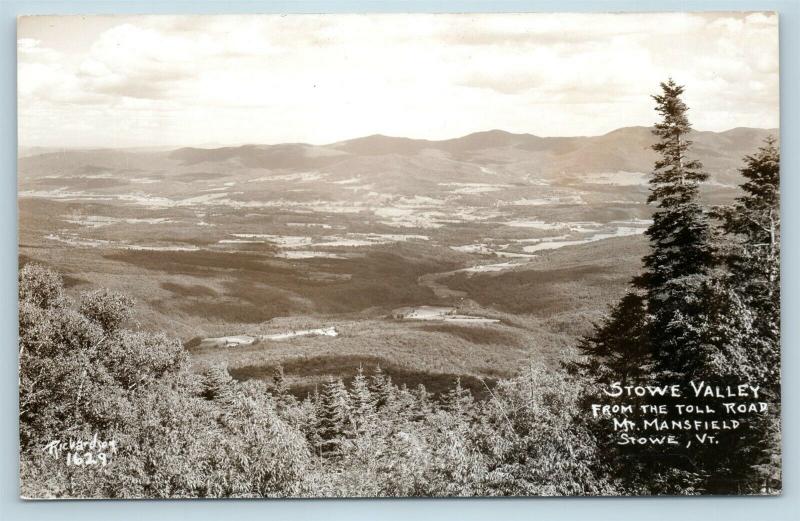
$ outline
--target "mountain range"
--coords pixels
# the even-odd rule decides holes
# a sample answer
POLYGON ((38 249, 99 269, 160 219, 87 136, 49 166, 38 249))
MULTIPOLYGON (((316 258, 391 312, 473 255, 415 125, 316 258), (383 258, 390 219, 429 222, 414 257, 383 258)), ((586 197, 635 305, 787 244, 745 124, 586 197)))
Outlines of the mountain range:
MULTIPOLYGON (((138 188, 166 192, 185 191, 187 187, 175 187, 174 182, 186 184, 197 180, 214 181, 248 182, 248 188, 257 192, 261 181, 268 182, 271 190, 290 189, 299 182, 308 192, 323 191, 326 198, 333 192, 340 197, 377 193, 408 196, 438 191, 437 187, 457 185, 492 185, 495 192, 516 184, 553 185, 582 183, 621 184, 642 184, 643 176, 631 182, 630 173, 645 174, 651 170, 657 154, 649 147, 657 140, 649 127, 623 127, 600 136, 545 137, 494 130, 475 133, 455 139, 436 141, 375 135, 324 145, 296 143, 209 148, 188 147, 171 150, 128 150, 120 149, 68 150, 21 157, 19 161, 20 189, 60 186, 70 188, 74 182, 81 186, 101 188, 149 178, 153 183, 138 188)), ((696 131, 692 133, 692 157, 701 160, 710 174, 713 185, 732 188, 740 183, 739 169, 744 155, 753 153, 768 135, 777 135, 777 129, 736 128, 723 132, 696 131)))

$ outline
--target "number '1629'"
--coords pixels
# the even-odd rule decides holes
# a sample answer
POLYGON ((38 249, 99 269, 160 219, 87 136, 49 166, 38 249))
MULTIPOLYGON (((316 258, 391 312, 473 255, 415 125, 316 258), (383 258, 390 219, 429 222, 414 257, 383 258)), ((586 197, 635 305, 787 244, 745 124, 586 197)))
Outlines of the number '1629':
POLYGON ((80 453, 76 452, 66 452, 66 461, 67 465, 84 466, 92 466, 96 465, 107 466, 108 460, 106 453, 100 452, 96 454, 91 452, 80 453))

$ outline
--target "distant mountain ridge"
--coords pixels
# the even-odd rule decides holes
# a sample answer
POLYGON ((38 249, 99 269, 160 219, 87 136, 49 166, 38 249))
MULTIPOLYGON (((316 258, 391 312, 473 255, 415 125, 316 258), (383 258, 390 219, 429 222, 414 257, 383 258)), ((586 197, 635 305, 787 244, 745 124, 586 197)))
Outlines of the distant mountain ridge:
MULTIPOLYGON (((488 164, 503 164, 511 162, 538 162, 537 170, 542 174, 627 171, 649 171, 656 157, 650 147, 656 140, 649 127, 637 126, 620 128, 599 136, 546 137, 495 130, 474 133, 458 138, 437 141, 387 136, 378 134, 324 145, 312 145, 299 143, 272 145, 247 145, 214 149, 182 148, 172 152, 169 157, 189 164, 226 161, 237 157, 243 166, 270 168, 320 168, 354 157, 387 156, 405 157, 439 153, 456 160, 488 164)), ((695 143, 693 154, 711 170, 725 172, 738 167, 742 156, 753 152, 768 134, 778 136, 778 130, 739 127, 724 132, 696 131, 691 135, 695 143)))
MULTIPOLYGON (((652 169, 657 154, 649 148, 657 140, 648 126, 620 128, 599 136, 546 137, 495 130, 473 133, 457 138, 438 141, 374 135, 323 145, 292 143, 269 145, 252 144, 214 148, 185 147, 172 150, 149 150, 111 149, 58 151, 18 158, 20 178, 34 178, 56 174, 86 175, 87 168, 123 176, 128 172, 160 172, 167 177, 199 172, 238 177, 264 171, 287 174, 321 172, 329 182, 344 181, 358 176, 363 187, 374 184, 377 190, 402 188, 405 193, 411 192, 410 182, 510 183, 518 179, 535 178, 554 180, 619 172, 647 173, 652 169)), ((696 131, 691 136, 694 142, 691 156, 702 161, 715 183, 728 185, 739 185, 743 157, 756 151, 768 135, 778 136, 778 129, 735 128, 724 132, 696 131)))

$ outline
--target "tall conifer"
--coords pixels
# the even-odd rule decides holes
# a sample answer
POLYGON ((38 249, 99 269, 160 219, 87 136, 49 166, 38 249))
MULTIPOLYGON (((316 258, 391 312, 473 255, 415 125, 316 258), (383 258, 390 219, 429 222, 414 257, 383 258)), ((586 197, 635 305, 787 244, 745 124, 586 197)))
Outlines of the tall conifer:
POLYGON ((735 205, 722 210, 723 230, 728 234, 726 244, 731 244, 726 253, 725 258, 735 286, 744 301, 754 314, 754 327, 761 342, 758 352, 750 352, 755 376, 777 385, 779 380, 780 354, 780 200, 779 169, 780 155, 774 137, 768 137, 755 155, 745 156, 745 166, 740 171, 746 180, 740 187, 745 193, 737 199, 735 205))
POLYGON ((350 397, 341 378, 336 379, 330 378, 323 387, 319 397, 318 413, 316 429, 319 437, 319 452, 323 455, 333 455, 337 453, 343 437, 348 430, 350 421, 351 409, 350 397))
POLYGON ((661 139, 652 147, 660 156, 654 166, 648 203, 656 205, 652 224, 646 232, 650 242, 650 253, 643 258, 645 272, 635 279, 635 284, 645 291, 650 317, 650 340, 654 353, 656 368, 663 372, 681 374, 685 376, 703 374, 707 357, 703 344, 702 317, 704 306, 701 296, 714 258, 708 217, 699 200, 699 185, 708 178, 701 163, 688 157, 692 142, 689 138, 691 127, 687 116, 688 108, 681 98, 685 88, 671 80, 661 83, 662 94, 652 96, 662 120, 655 125, 653 133, 661 139))
POLYGON ((376 419, 372 395, 369 389, 369 383, 366 376, 364 375, 363 368, 359 367, 358 371, 353 380, 350 391, 351 406, 351 427, 356 434, 361 434, 374 427, 374 423, 376 419))

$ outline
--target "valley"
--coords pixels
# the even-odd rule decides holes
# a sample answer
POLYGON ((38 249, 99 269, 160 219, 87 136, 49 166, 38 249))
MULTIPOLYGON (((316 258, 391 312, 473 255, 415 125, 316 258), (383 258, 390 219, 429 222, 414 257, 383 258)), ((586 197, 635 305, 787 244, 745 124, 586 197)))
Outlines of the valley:
MULTIPOLYGON (((553 365, 568 356, 577 339, 622 295, 646 248, 644 233, 650 222, 646 181, 653 159, 649 129, 634 126, 597 137, 551 138, 491 131, 443 142, 373 136, 324 146, 296 144, 166 150, 66 150, 19 158, 20 263, 39 262, 60 270, 73 295, 101 286, 123 291, 136 298, 138 328, 164 331, 183 340, 198 370, 216 363, 225 363, 236 378, 268 378, 280 363, 293 390, 301 396, 330 375, 352 376, 359 367, 380 366, 398 382, 445 390, 456 377, 480 396, 491 379, 510 376, 531 360, 553 365)), ((712 176, 702 195, 711 203, 729 202, 736 194, 740 150, 754 150, 768 130, 736 129, 724 133, 697 132, 695 149, 712 176)))

